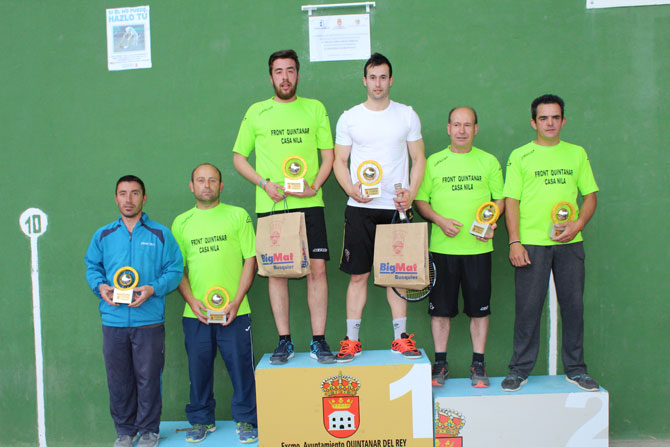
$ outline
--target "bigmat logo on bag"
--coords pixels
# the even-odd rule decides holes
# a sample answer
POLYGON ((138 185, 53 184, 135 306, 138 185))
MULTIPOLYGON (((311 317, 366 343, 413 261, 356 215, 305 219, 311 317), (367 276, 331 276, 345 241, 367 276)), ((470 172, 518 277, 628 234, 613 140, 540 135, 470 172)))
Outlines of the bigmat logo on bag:
MULTIPOLYGON (((295 264, 295 260, 293 252, 283 253, 285 252, 275 252, 273 253, 260 253, 261 261, 264 266, 270 266, 275 270, 286 270, 293 269, 295 264)), ((304 244, 302 244, 302 255, 300 261, 301 268, 307 268, 307 261, 306 248, 304 244)))
POLYGON ((271 253, 273 254, 265 253, 261 253, 261 262, 266 266, 270 266, 276 270, 283 270, 292 269, 294 266, 294 258, 293 253, 283 253, 279 252, 277 253, 271 253))

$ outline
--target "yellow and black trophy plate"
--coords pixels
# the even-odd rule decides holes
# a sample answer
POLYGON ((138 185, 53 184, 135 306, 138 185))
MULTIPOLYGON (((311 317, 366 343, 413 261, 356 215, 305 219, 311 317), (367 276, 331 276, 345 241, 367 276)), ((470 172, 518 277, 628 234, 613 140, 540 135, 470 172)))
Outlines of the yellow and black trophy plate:
POLYGON ((215 286, 208 291, 205 297, 205 304, 207 308, 207 319, 208 323, 225 323, 227 320, 224 310, 230 301, 229 294, 223 287, 215 286))
POLYGON ((564 232, 566 227, 565 224, 570 221, 574 220, 575 214, 576 216, 575 208, 572 203, 564 201, 556 203, 551 212, 551 216, 552 222, 549 235, 552 240, 560 236, 564 232))
POLYGON ((284 160, 282 167, 285 178, 284 183, 284 189, 288 192, 304 192, 304 180, 307 170, 307 166, 305 160, 301 157, 293 154, 284 160))
POLYGON ((475 218, 469 232, 475 236, 484 237, 491 231, 491 225, 495 223, 500 216, 500 210, 495 202, 490 201, 482 204, 478 209, 476 213, 475 218))
POLYGON ((113 303, 126 304, 132 304, 134 289, 139 284, 139 274, 135 269, 129 266, 124 266, 126 267, 119 268, 116 272, 113 279, 114 284, 113 299, 113 303))
POLYGON ((361 184, 361 195, 365 198, 376 198, 381 197, 381 187, 380 183, 382 178, 383 172, 381 166, 376 161, 368 160, 363 162, 358 166, 357 173, 358 180, 361 184))

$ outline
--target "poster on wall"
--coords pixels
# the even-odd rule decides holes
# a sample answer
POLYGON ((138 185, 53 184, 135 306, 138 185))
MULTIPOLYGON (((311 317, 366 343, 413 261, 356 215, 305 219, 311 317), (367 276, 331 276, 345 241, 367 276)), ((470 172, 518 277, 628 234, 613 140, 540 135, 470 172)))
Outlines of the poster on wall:
POLYGON ((337 15, 309 17, 310 62, 349 60, 367 60, 370 56, 370 29, 369 14, 356 14, 352 15, 337 15))
POLYGON ((150 24, 149 5, 132 7, 106 9, 107 34, 108 66, 109 71, 113 71, 148 68, 152 68, 151 53, 150 24))
POLYGON ((587 9, 600 8, 622 7, 639 6, 661 5, 670 4, 670 0, 586 0, 586 5, 587 9))

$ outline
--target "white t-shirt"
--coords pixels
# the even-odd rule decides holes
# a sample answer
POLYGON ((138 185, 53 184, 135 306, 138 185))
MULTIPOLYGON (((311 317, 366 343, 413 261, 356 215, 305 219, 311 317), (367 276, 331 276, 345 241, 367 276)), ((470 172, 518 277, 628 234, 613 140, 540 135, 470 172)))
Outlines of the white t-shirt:
POLYGON ((367 203, 360 203, 351 198, 347 201, 349 206, 379 209, 394 209, 395 183, 401 183, 404 188, 409 188, 409 162, 407 142, 421 140, 421 124, 418 116, 412 107, 391 101, 388 107, 382 111, 372 111, 360 104, 344 112, 338 120, 336 131, 336 144, 351 147, 349 164, 352 184, 359 182, 357 172, 359 165, 368 160, 375 160, 382 167, 381 190, 382 196, 367 203))

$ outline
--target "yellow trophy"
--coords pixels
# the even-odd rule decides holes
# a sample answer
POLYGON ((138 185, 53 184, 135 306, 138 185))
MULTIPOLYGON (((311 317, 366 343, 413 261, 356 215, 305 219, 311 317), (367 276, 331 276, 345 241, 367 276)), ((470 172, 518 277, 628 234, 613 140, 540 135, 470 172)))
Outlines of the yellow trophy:
POLYGON ((139 284, 139 274, 135 269, 129 266, 124 266, 126 267, 119 268, 116 272, 113 279, 114 284, 113 299, 113 303, 127 304, 131 304, 135 287, 139 284))
POLYGON ((485 237, 492 232, 491 225, 495 223, 500 216, 500 210, 496 203, 490 201, 481 205, 476 212, 475 218, 469 232, 474 236, 485 237))
POLYGON ((210 289, 206 294, 205 299, 205 304, 207 308, 207 323, 224 323, 227 321, 227 317, 224 312, 224 310, 230 301, 229 294, 223 287, 215 286, 210 289))
POLYGON ((368 160, 363 162, 358 166, 357 173, 358 180, 361 184, 361 195, 365 198, 376 198, 381 197, 381 187, 380 183, 382 178, 383 172, 381 166, 376 161, 368 160))
POLYGON ((549 235, 552 240, 561 235, 565 230, 565 224, 570 221, 574 220, 575 214, 576 216, 575 207, 569 202, 563 201, 558 203, 552 208, 551 215, 552 222, 549 235))
POLYGON ((285 192, 304 192, 304 180, 307 170, 307 166, 305 161, 301 156, 293 155, 285 159, 282 166, 282 169, 285 176, 284 185, 285 192))

